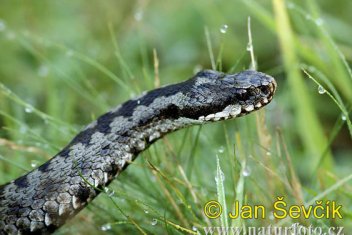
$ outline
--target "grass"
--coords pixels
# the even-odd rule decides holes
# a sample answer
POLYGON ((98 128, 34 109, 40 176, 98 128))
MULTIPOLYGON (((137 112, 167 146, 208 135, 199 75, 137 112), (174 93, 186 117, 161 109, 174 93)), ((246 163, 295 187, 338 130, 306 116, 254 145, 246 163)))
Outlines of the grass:
POLYGON ((23 2, 16 8, 13 3, 2 2, 0 9, 0 46, 2 48, 0 70, 0 184, 7 182, 44 162, 66 145, 83 126, 118 104, 147 90, 166 84, 182 81, 201 68, 215 68, 225 71, 237 72, 250 66, 252 59, 247 50, 247 17, 251 17, 252 39, 258 69, 276 77, 279 87, 273 102, 263 110, 244 118, 185 129, 169 135, 150 147, 92 203, 56 234, 121 234, 125 233, 156 234, 204 234, 203 226, 235 226, 245 228, 251 226, 290 226, 297 222, 305 226, 344 226, 346 231, 352 230, 351 183, 351 141, 352 137, 350 116, 352 95, 352 76, 349 64, 352 59, 351 33, 348 29, 351 3, 345 0, 339 6, 332 1, 244 1, 192 1, 182 1, 173 3, 145 1, 118 3, 114 1, 86 4, 82 1, 40 4, 23 2), (284 196, 287 204, 312 205, 318 200, 333 200, 342 205, 343 219, 275 219, 270 213, 278 196, 284 196), (230 219, 224 215, 218 219, 208 219, 203 212, 203 205, 210 200, 217 200, 226 206, 228 212, 233 211, 236 199, 242 205, 264 205, 268 213, 265 219, 230 219), (318 86, 323 87, 326 92, 319 95, 318 86))

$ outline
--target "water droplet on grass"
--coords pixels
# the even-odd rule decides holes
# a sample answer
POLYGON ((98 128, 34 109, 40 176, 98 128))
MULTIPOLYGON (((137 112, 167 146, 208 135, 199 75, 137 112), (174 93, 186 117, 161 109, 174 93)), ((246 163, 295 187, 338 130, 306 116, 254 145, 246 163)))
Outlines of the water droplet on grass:
POLYGON ((343 113, 341 116, 342 121, 346 121, 347 119, 347 118, 343 113))
POLYGON ((74 54, 75 53, 71 50, 67 50, 69 51, 66 51, 66 56, 68 57, 72 57, 74 54))
POLYGON ((49 124, 49 121, 47 117, 43 117, 43 120, 45 125, 49 124))
POLYGON ((291 9, 295 7, 293 3, 291 2, 290 1, 287 5, 287 8, 291 9))
POLYGON ((247 177, 251 174, 251 170, 247 165, 243 170, 243 174, 242 172, 243 176, 247 177))
POLYGON ((318 93, 320 94, 324 94, 326 91, 320 84, 318 87, 318 93))
POLYGON ((31 167, 33 168, 37 167, 38 163, 36 160, 32 160, 30 163, 31 167))
POLYGON ((134 17, 136 21, 140 21, 144 18, 143 17, 144 14, 142 10, 138 10, 134 13, 134 17))
POLYGON ((322 18, 317 18, 315 21, 316 25, 320 26, 323 25, 324 22, 322 18))
POLYGON ((21 126, 19 130, 21 134, 22 133, 26 133, 28 129, 27 128, 26 126, 21 126))
POLYGON ((41 77, 46 77, 49 73, 49 68, 47 66, 43 65, 41 65, 38 70, 38 75, 41 77))
POLYGON ((197 231, 198 230, 196 226, 192 226, 192 230, 195 231, 197 231))
POLYGON ((148 210, 144 210, 145 215, 146 214, 149 214, 149 211, 148 210))
POLYGON ((219 153, 224 153, 225 149, 225 147, 224 146, 220 146, 218 150, 219 153))
POLYGON ((28 113, 32 113, 33 112, 33 108, 31 106, 27 106, 26 108, 25 106, 25 112, 28 113))
POLYGON ((111 230, 111 224, 108 223, 103 225, 102 224, 101 229, 102 231, 106 231, 111 230))
POLYGON ((219 183, 224 181, 225 180, 225 176, 223 172, 223 171, 220 170, 220 174, 218 176, 218 173, 215 177, 216 184, 217 183, 219 183))
POLYGON ((156 226, 158 222, 157 219, 154 218, 151 223, 151 225, 155 226, 155 224, 156 226))
POLYGON ((304 17, 308 20, 312 20, 312 19, 311 15, 308 14, 304 17))
POLYGON ((228 25, 226 24, 225 24, 221 26, 220 31, 221 33, 225 34, 226 33, 228 29, 228 25))
POLYGON ((250 43, 248 43, 246 49, 248 51, 252 51, 253 49, 253 45, 250 43))
POLYGON ((114 196, 115 192, 116 191, 112 190, 108 193, 109 198, 110 197, 114 196))

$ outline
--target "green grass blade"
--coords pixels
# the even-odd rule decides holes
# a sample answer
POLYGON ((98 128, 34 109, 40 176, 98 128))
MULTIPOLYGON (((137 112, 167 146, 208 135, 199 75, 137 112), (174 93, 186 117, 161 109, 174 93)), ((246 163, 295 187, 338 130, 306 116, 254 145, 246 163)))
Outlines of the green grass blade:
MULTIPOLYGON (((321 146, 328 146, 328 142, 315 111, 308 91, 304 83, 298 67, 299 63, 294 45, 295 40, 285 5, 283 0, 273 0, 273 4, 274 8, 277 26, 277 30, 284 61, 284 65, 287 72, 287 77, 290 88, 292 91, 293 103, 297 117, 296 126, 298 127, 300 135, 306 150, 306 155, 309 156, 310 169, 316 169, 321 159, 322 153, 321 146)), ((328 152, 321 166, 326 169, 331 169, 333 163, 331 153, 328 152)), ((309 173, 309 169, 304 169, 308 171, 309 173)))

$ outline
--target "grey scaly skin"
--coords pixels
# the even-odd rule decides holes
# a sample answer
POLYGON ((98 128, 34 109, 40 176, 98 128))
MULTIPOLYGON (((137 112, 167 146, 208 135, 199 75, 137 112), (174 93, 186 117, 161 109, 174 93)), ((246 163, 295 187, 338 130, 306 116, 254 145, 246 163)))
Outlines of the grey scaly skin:
POLYGON ((82 131, 60 152, 50 160, 39 167, 9 183, 0 187, 0 234, 47 234, 54 231, 75 215, 99 194, 99 190, 106 186, 130 164, 137 156, 141 152, 147 148, 158 139, 167 134, 184 127, 233 118, 245 115, 266 105, 272 100, 277 85, 273 78, 263 73, 249 70, 229 75, 215 71, 207 70, 198 73, 192 78, 186 81, 153 90, 136 99, 130 100, 101 116, 82 131))

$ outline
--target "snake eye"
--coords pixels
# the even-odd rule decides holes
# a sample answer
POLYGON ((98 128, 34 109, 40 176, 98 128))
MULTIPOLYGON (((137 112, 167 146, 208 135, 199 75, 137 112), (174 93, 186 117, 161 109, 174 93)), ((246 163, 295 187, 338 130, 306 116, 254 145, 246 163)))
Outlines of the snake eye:
POLYGON ((243 101, 247 100, 249 95, 246 89, 239 89, 236 93, 236 98, 241 101, 243 101))
POLYGON ((260 89, 261 93, 265 96, 268 96, 270 94, 270 90, 269 90, 268 86, 262 86, 260 89))

